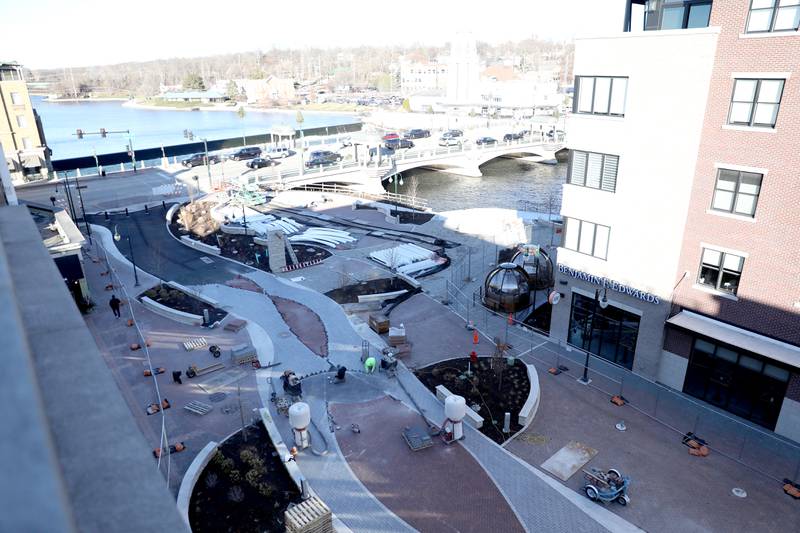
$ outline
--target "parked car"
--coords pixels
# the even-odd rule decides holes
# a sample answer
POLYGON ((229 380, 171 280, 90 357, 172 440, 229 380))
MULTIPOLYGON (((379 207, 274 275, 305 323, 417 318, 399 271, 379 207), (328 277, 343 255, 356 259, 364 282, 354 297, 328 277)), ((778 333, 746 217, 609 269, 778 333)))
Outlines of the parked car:
MULTIPOLYGON (((206 156, 202 153, 198 153, 200 154, 195 154, 186 159, 182 160, 181 163, 184 167, 192 168, 193 167, 206 164, 206 156)), ((212 154, 208 156, 208 162, 211 164, 218 164, 221 160, 219 156, 212 154)))
POLYGON ((462 145, 462 139, 459 137, 448 137, 442 136, 439 140, 438 145, 445 147, 454 146, 458 146, 462 145))
MULTIPOLYGON (((555 130, 555 135, 559 138, 563 137, 565 134, 565 132, 561 130, 555 130)), ((554 139, 554 130, 549 130, 547 133, 547 137, 552 139, 553 137, 554 139)))
POLYGON ((261 157, 257 157, 247 162, 246 165, 248 168, 255 169, 266 167, 273 166, 277 164, 277 162, 268 157, 265 158, 261 157))
POLYGON ((406 139, 411 139, 426 138, 431 136, 430 130, 424 129, 412 129, 408 131, 402 136, 406 139))
POLYGON ((463 131, 459 130, 452 129, 447 131, 442 134, 442 138, 458 138, 463 137, 463 131))
POLYGON ((312 151, 308 161, 304 164, 308 168, 325 166, 335 164, 343 159, 341 155, 337 153, 329 151, 312 151))
POLYGON ((258 147, 245 147, 238 150, 231 155, 231 159, 237 161, 255 158, 261 156, 262 150, 258 147))
POLYGON ((503 141, 507 142, 522 139, 523 135, 519 133, 508 133, 504 135, 503 140, 503 141))
POLYGON ((381 139, 384 141, 386 141, 394 139, 399 139, 400 137, 398 133, 394 132, 392 132, 385 134, 381 139))
POLYGON ((495 144, 499 141, 491 137, 481 137, 475 140, 477 145, 490 145, 495 144))
MULTIPOLYGON (((391 157, 395 154, 394 150, 384 145, 380 146, 380 156, 387 156, 391 157)), ((371 158, 376 156, 378 153, 376 147, 371 147, 369 150, 369 155, 371 158)))
POLYGON ((406 149, 413 148, 414 144, 411 140, 405 139, 392 139, 385 142, 385 147, 393 150, 402 149, 406 149))
POLYGON ((269 158, 273 159, 290 157, 296 153, 289 148, 283 147, 271 147, 267 149, 267 154, 269 158))

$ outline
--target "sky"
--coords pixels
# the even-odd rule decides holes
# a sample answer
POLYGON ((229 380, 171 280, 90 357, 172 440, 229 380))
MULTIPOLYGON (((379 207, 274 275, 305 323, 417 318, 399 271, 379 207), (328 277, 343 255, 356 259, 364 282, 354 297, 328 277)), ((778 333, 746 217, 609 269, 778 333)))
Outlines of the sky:
POLYGON ((0 60, 13 60, 33 69, 98 65, 176 57, 190 57, 273 48, 291 48, 378 45, 445 44, 456 32, 471 31, 478 40, 493 43, 535 37, 557 40, 570 40, 575 36, 619 31, 622 26, 624 0, 409 0, 382 1, 346 0, 223 0, 0 0, 0 60))

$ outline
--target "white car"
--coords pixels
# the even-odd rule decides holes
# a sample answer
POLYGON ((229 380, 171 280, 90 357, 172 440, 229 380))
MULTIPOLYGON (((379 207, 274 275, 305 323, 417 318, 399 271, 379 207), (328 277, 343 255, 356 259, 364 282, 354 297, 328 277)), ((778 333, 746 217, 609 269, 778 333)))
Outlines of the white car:
POLYGON ((267 149, 267 154, 271 159, 282 158, 286 158, 291 156, 295 154, 295 152, 288 148, 284 147, 271 147, 267 149))
POLYGON ((446 147, 453 146, 459 146, 462 144, 463 140, 460 138, 447 137, 443 137, 439 139, 438 144, 440 146, 446 147))

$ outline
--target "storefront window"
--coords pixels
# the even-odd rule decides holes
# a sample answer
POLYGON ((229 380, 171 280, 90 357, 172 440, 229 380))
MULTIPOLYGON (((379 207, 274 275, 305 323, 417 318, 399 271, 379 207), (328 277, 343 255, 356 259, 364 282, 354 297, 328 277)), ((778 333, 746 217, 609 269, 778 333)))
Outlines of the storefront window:
POLYGON ((758 355, 747 352, 742 353, 732 347, 697 338, 694 342, 684 386, 684 392, 765 427, 774 429, 783 401, 790 375, 789 370, 781 365, 770 362, 758 355))
POLYGON ((573 293, 568 342, 573 345, 628 369, 632 369, 639 326, 640 317, 610 304, 604 309, 600 307, 594 299, 573 293))

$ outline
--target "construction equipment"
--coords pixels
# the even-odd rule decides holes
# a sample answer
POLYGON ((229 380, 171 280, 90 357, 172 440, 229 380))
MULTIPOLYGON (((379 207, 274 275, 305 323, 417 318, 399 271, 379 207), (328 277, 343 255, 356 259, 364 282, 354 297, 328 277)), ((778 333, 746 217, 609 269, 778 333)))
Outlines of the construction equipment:
POLYGON ((583 470, 585 481, 584 490, 587 496, 590 500, 604 503, 614 501, 624 506, 631 502, 627 493, 630 483, 630 478, 622 475, 617 469, 610 469, 605 472, 596 468, 592 468, 591 471, 583 470))
POLYGON ((194 364, 190 365, 186 371, 186 376, 191 379, 192 378, 213 372, 225 368, 224 364, 220 363, 214 363, 210 365, 205 367, 199 367, 194 364))

